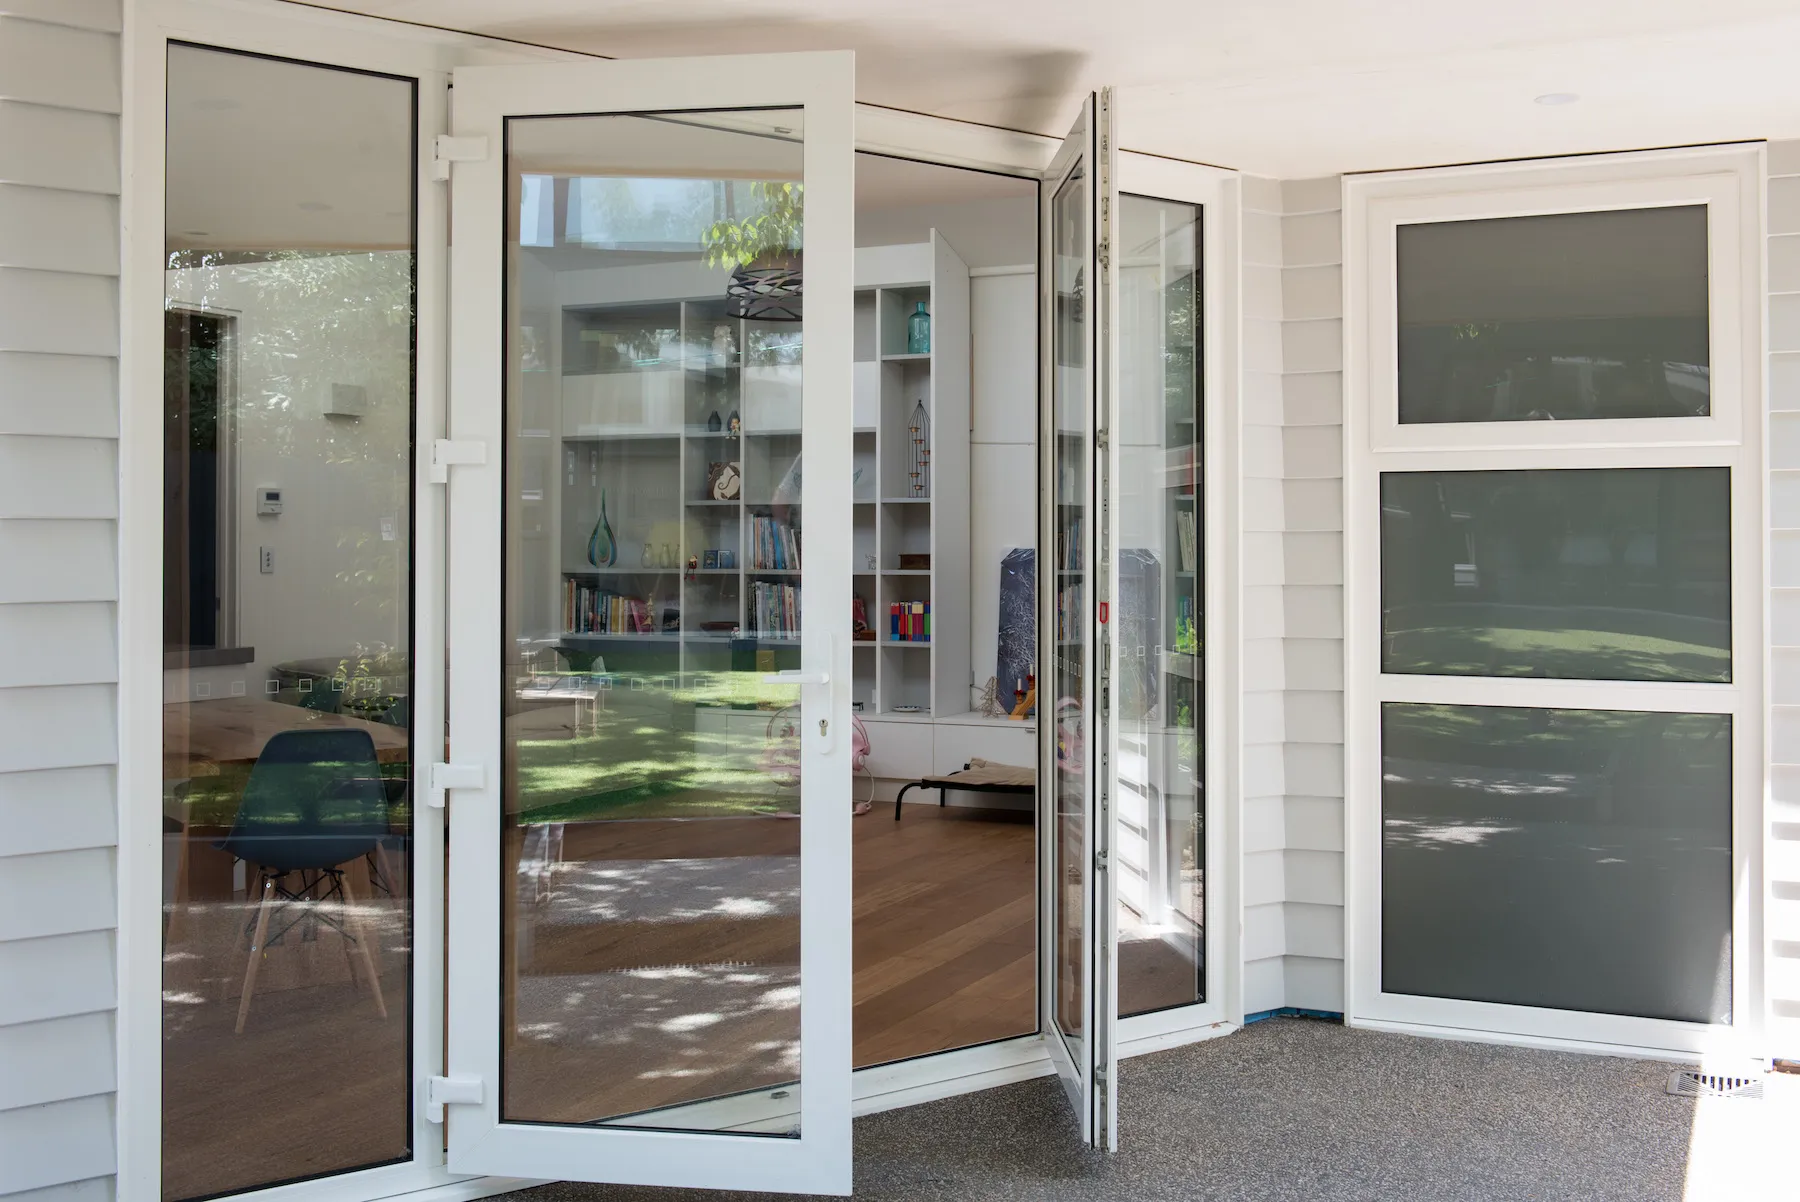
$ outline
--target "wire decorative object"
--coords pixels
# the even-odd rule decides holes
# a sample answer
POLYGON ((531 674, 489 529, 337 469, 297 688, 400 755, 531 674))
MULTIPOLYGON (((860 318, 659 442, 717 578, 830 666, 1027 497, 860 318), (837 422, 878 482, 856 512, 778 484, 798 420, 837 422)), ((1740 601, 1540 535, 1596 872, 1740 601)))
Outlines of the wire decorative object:
POLYGON ((922 398, 915 405, 909 424, 909 435, 911 443, 911 460, 909 468, 911 497, 928 497, 930 493, 930 419, 922 398))

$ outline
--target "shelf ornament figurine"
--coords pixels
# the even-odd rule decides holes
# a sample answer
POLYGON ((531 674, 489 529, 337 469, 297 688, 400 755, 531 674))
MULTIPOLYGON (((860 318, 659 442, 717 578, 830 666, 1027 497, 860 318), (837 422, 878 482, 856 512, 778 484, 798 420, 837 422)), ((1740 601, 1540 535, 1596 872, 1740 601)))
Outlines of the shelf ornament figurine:
POLYGON ((591 565, 597 567, 612 567, 616 563, 618 552, 615 536, 608 520, 606 490, 601 491, 599 516, 588 541, 587 558, 591 565))
POLYGON ((922 397, 916 404, 909 423, 909 437, 911 445, 911 459, 909 470, 911 497, 928 497, 930 493, 930 419, 922 397))
POLYGON ((723 422, 717 410, 713 410, 706 420, 706 431, 715 433, 721 432, 723 428, 723 422))
POLYGON ((926 354, 930 352, 930 316, 924 301, 918 301, 914 312, 907 319, 907 354, 926 354))

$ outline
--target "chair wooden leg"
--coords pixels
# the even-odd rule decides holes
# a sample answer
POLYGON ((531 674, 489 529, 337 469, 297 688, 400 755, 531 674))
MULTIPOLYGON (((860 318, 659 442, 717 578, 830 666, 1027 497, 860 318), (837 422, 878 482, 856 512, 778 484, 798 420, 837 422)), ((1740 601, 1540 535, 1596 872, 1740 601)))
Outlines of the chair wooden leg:
POLYGON ((275 879, 264 875, 262 879, 262 896, 243 986, 235 1029, 235 1033, 242 1034, 246 1024, 259 967, 264 954, 264 944, 275 900, 275 879))
POLYGON ((355 940, 366 971, 380 1017, 386 1019, 387 1011, 370 944, 370 938, 367 928, 355 907, 356 899, 347 873, 342 881, 345 910, 345 923, 355 940))

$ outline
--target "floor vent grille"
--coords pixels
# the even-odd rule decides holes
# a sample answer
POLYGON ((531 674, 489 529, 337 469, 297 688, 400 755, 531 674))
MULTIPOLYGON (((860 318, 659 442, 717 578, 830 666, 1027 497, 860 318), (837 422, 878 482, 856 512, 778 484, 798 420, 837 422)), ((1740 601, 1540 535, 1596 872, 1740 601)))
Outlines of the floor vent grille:
POLYGON ((1743 1098, 1760 1099, 1763 1095, 1763 1083, 1759 1078, 1711 1073, 1693 1069, 1683 1069, 1671 1073, 1667 1080, 1666 1091, 1669 1095, 1699 1098, 1743 1098))

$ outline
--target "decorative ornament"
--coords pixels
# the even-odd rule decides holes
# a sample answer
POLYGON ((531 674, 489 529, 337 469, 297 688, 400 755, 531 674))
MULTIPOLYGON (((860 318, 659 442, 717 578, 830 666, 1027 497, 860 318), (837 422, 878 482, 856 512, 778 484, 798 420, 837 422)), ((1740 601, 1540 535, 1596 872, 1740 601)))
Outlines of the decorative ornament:
POLYGON ((723 429, 723 424, 718 411, 714 410, 709 415, 706 421, 706 428, 708 432, 719 432, 723 429))
POLYGON ((726 287, 727 315, 769 322, 798 322, 802 320, 803 300, 803 281, 800 252, 763 254, 748 265, 740 265, 733 270, 726 287))
POLYGON ((741 433, 741 422, 739 412, 734 409, 727 420, 727 426, 729 434, 735 437, 741 433))
POLYGON ((738 499, 741 489, 741 476, 738 462, 710 463, 708 475, 708 495, 711 499, 723 501, 738 499))
POLYGON ((1007 716, 1007 712, 1000 704, 998 698, 999 687, 997 677, 990 676, 989 680, 981 687, 978 703, 979 712, 986 718, 1002 718, 1007 716))
POLYGON ((598 519, 588 541, 587 556, 589 563, 596 567, 612 567, 616 562, 618 550, 615 537, 607 517, 606 492, 602 489, 598 519))
POLYGON ((909 424, 909 437, 911 444, 911 459, 909 470, 911 497, 929 497, 930 491, 930 419, 922 398, 916 402, 909 424))
POLYGON ((646 568, 653 568, 657 566, 655 549, 652 543, 646 542, 643 546, 641 554, 640 566, 646 568))

